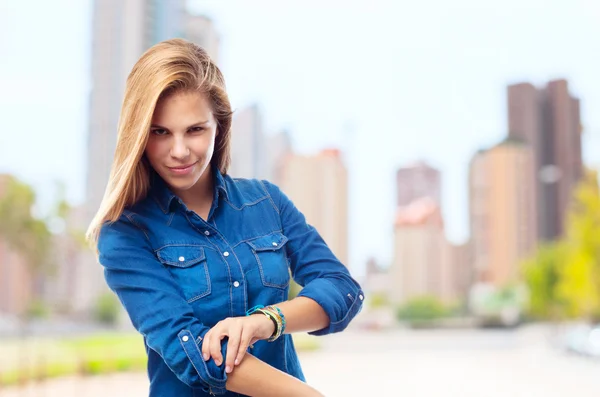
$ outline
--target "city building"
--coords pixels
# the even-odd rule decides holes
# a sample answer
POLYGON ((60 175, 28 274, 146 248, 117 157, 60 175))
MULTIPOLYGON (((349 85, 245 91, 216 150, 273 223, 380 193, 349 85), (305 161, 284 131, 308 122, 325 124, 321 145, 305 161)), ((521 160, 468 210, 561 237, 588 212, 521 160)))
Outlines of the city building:
POLYGON ((288 132, 284 130, 275 134, 267 135, 264 143, 266 148, 265 159, 266 163, 265 168, 264 178, 278 185, 280 185, 283 181, 284 166, 287 157, 293 154, 291 138, 288 132))
POLYGON ((537 242, 534 184, 534 175, 523 171, 531 169, 534 158, 532 149, 526 144, 515 139, 508 139, 490 149, 477 152, 470 163, 469 182, 469 209, 471 236, 471 252, 474 270, 474 281, 488 283, 498 287, 504 286, 508 283, 519 280, 519 268, 521 261, 534 252, 537 242))
POLYGON ((441 179, 440 172, 436 169, 426 164, 425 162, 419 161, 414 164, 398 169, 396 174, 397 184, 397 206, 403 207, 408 205, 418 199, 425 197, 431 197, 436 203, 441 204, 441 179))
POLYGON ((519 139, 527 143, 532 149, 534 161, 529 172, 536 187, 534 193, 537 218, 537 227, 538 239, 544 241, 555 240, 563 235, 567 210, 571 200, 573 191, 583 174, 581 138, 580 106, 579 99, 572 96, 566 80, 550 81, 544 88, 538 89, 528 82, 508 86, 507 91, 509 137, 519 139))
POLYGON ((219 60, 220 38, 213 21, 205 16, 201 15, 192 15, 187 12, 184 16, 184 32, 183 34, 186 39, 193 42, 206 50, 213 61, 218 65, 220 65, 219 60))
POLYGON ((347 170, 342 158, 342 153, 336 149, 326 149, 316 155, 310 156, 291 154, 287 156, 284 162, 281 187, 284 192, 305 216, 308 223, 315 227, 340 261, 348 266, 348 179, 347 170))
POLYGON ((185 0, 136 0, 122 1, 112 0, 110 1, 95 1, 93 8, 93 19, 91 67, 92 88, 90 98, 89 129, 88 136, 88 156, 86 201, 88 208, 88 218, 91 220, 101 201, 107 184, 116 144, 118 121, 127 77, 133 66, 146 49, 158 42, 173 37, 180 37, 181 21, 185 11, 185 0))
MULTIPOLYGON (((148 48, 161 41, 176 37, 185 37, 184 27, 191 31, 195 24, 183 19, 186 17, 185 0, 130 0, 126 1, 109 0, 105 1, 94 1, 93 9, 91 68, 92 89, 90 95, 90 105, 87 150, 87 173, 86 200, 82 223, 87 226, 98 209, 106 188, 116 145, 119 117, 127 77, 135 63, 148 48)), ((73 304, 82 310, 89 310, 95 303, 100 294, 107 292, 101 266, 96 263, 94 255, 90 252, 81 257, 76 274, 77 291, 73 292, 78 299, 73 299, 73 304)), ((194 40, 200 40, 199 33, 194 36, 194 40)))
POLYGON ((393 262, 389 271, 390 279, 390 300, 397 305, 413 298, 423 296, 433 296, 442 298, 443 272, 443 262, 448 260, 447 243, 444 233, 444 225, 439 205, 432 197, 424 197, 411 202, 408 206, 399 207, 394 224, 394 247, 393 262))
POLYGON ((231 130, 231 162, 228 173, 233 177, 250 179, 255 178, 261 179, 265 177, 266 171, 267 151, 265 147, 266 143, 262 115, 257 104, 253 105, 234 111, 231 130))

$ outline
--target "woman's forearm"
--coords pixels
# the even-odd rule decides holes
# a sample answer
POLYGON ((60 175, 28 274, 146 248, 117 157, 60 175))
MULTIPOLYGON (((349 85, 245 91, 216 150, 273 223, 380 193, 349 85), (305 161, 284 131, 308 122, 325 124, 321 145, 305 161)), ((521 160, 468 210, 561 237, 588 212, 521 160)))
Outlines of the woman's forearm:
POLYGON ((323 395, 316 390, 300 380, 285 373, 273 367, 251 355, 247 354, 244 359, 228 377, 226 385, 227 390, 243 394, 254 397, 279 397, 284 395, 290 397, 322 397, 323 395))
POLYGON ((286 321, 286 328, 285 333, 308 332, 320 330, 327 327, 330 323, 329 317, 320 305, 312 299, 305 297, 297 297, 293 299, 276 305, 284 314, 286 321))

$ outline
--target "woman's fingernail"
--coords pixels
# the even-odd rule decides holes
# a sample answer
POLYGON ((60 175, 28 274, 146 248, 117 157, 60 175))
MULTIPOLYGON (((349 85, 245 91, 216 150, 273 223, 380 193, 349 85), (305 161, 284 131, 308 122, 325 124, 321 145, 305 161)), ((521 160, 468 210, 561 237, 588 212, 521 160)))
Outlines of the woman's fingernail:
POLYGON ((206 362, 209 358, 208 354, 203 354, 203 357, 206 362))
POLYGON ((239 360, 237 358, 235 361, 235 365, 238 365, 239 364, 239 360))
POLYGON ((230 373, 231 372, 231 368, 228 366, 226 366, 226 373, 230 373))

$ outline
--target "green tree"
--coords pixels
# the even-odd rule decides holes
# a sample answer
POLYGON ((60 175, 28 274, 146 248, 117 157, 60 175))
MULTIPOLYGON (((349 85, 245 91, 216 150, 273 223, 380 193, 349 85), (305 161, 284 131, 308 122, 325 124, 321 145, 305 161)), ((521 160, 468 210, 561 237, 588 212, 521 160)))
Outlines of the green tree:
POLYGON ((524 270, 525 279, 529 290, 529 301, 530 314, 536 317, 556 320, 568 318, 583 318, 593 320, 600 320, 600 199, 597 172, 588 171, 574 192, 573 203, 569 211, 564 236, 561 240, 540 246, 534 257, 525 263, 524 270))
POLYGON ((49 264, 49 253, 51 249, 51 234, 45 222, 35 217, 32 213, 35 203, 35 193, 31 187, 13 177, 7 177, 4 191, 0 199, 0 238, 5 241, 7 245, 22 256, 31 270, 36 274, 45 269, 49 264))
POLYGON ((598 191, 598 182, 596 173, 590 171, 585 176, 575 192, 573 205, 570 212, 564 241, 566 253, 566 260, 563 266, 559 268, 560 275, 557 287, 557 294, 565 303, 566 316, 571 317, 597 319, 600 314, 600 195, 598 191))
POLYGON ((524 263, 524 278, 529 290, 529 313, 533 318, 548 319, 559 319, 562 315, 562 310, 563 303, 557 292, 557 288, 559 281, 561 264, 565 263, 565 247, 563 243, 556 243, 541 245, 533 257, 524 263))

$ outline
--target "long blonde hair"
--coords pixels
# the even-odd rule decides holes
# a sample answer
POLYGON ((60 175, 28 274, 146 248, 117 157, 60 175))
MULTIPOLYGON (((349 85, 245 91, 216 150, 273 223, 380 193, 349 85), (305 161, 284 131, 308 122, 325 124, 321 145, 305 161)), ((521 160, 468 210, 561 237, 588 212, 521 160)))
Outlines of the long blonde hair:
POLYGON ((176 92, 192 90, 202 92, 207 96, 217 124, 217 132, 214 154, 210 164, 226 175, 230 160, 230 131, 232 119, 232 113, 222 73, 203 48, 183 39, 171 39, 157 44, 146 51, 136 63, 128 77, 119 121, 117 143, 108 183, 102 202, 85 235, 89 243, 95 248, 102 225, 107 221, 112 222, 117 221, 127 206, 131 206, 146 196, 150 186, 150 166, 143 158, 152 118, 157 102, 161 99, 176 92))

